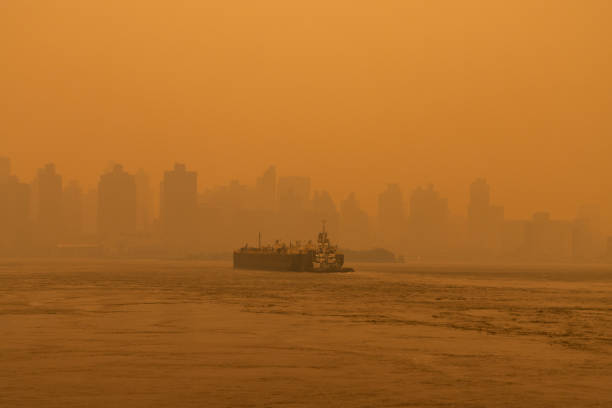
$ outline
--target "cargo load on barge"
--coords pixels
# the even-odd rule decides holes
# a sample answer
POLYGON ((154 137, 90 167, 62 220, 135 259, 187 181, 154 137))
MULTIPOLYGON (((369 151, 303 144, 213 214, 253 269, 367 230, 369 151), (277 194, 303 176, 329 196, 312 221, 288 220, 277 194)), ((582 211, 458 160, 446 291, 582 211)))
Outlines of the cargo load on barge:
POLYGON ((298 242, 294 245, 281 244, 278 240, 274 245, 262 246, 260 237, 258 247, 250 247, 246 245, 233 253, 234 268, 241 269, 275 270, 280 271, 315 272, 349 272, 353 269, 344 267, 344 254, 338 252, 338 247, 331 244, 324 224, 315 244, 310 241, 304 245, 298 242))

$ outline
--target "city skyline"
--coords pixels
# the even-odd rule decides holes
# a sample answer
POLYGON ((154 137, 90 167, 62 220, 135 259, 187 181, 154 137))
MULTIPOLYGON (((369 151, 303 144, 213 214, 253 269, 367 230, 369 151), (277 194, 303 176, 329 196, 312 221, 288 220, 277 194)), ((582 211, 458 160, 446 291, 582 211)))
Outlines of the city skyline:
POLYGON ((67 182, 52 162, 41 166, 31 184, 22 183, 11 170, 11 159, 0 157, 0 194, 7 203, 13 202, 12 207, 5 207, 3 246, 10 252, 11 245, 45 253, 58 245, 97 244, 108 253, 188 254, 227 251, 263 232, 268 239, 307 240, 315 234, 317 224, 325 219, 332 235, 344 248, 362 250, 380 248, 393 251, 397 257, 440 259, 595 260, 612 255, 612 244, 602 223, 602 209, 595 205, 580 205, 574 216, 565 219, 545 210, 534 211, 531 216, 521 219, 507 217, 505 207, 499 203, 486 179, 478 177, 465 189, 470 199, 463 213, 452 213, 445 194, 430 184, 404 192, 398 184, 389 184, 378 193, 377 214, 369 214, 364 210, 358 195, 352 192, 340 200, 334 200, 327 191, 312 184, 309 176, 288 176, 269 165, 250 186, 236 179, 224 186, 212 186, 202 190, 198 189, 198 173, 182 163, 175 163, 173 169, 166 170, 157 190, 152 185, 151 178, 143 168, 132 174, 120 164, 111 164, 100 176, 97 187, 84 189, 74 178, 67 182))
MULTIPOLYGON (((371 193, 360 192, 360 187, 364 187, 364 182, 355 189, 346 188, 340 191, 325 186, 325 180, 318 182, 316 178, 304 173, 288 174, 288 170, 284 169, 284 177, 305 177, 309 179, 311 184, 318 186, 317 190, 323 190, 330 193, 334 201, 338 204, 352 193, 358 194, 361 207, 373 218, 378 212, 378 197, 386 185, 398 185, 406 202, 409 198, 407 194, 420 187, 425 187, 432 185, 448 199, 448 204, 451 214, 455 216, 467 215, 466 210, 470 203, 470 192, 464 187, 479 179, 495 182, 485 174, 475 174, 467 179, 464 185, 455 185, 449 189, 444 189, 445 184, 444 179, 434 180, 425 178, 419 183, 414 184, 397 178, 372 180, 371 185, 367 190, 371 193), (374 187, 380 188, 375 191, 374 187), (455 200, 451 199, 454 195, 455 200)), ((612 202, 609 206, 606 199, 593 199, 576 200, 564 200, 564 211, 554 211, 556 202, 552 199, 543 201, 539 206, 536 199, 533 203, 526 199, 521 201, 519 206, 504 205, 505 217, 518 219, 531 217, 535 213, 541 211, 549 212, 560 218, 572 218, 585 206, 595 206, 601 209, 601 223, 612 232, 612 211, 606 211, 607 207, 612 209, 612 202)), ((246 186, 252 187, 256 185, 261 177, 264 169, 272 167, 279 168, 276 164, 272 163, 265 164, 255 172, 242 174, 244 178, 229 176, 219 178, 217 182, 212 182, 202 175, 197 163, 190 163, 182 160, 174 161, 168 160, 168 166, 158 172, 150 172, 147 168, 140 165, 126 166, 121 161, 121 166, 133 175, 142 172, 147 177, 151 187, 151 194, 160 194, 159 186, 163 179, 165 172, 173 168, 176 163, 184 163, 194 171, 199 174, 197 186, 198 195, 205 194, 207 190, 213 189, 228 185, 236 181, 246 186)), ((82 178, 61 172, 67 182, 77 182, 80 188, 85 190, 96 189, 98 184, 100 175, 111 169, 120 162, 115 160, 105 160, 98 174, 92 181, 91 177, 82 178)), ((41 163, 30 172, 25 171, 26 177, 17 172, 15 164, 20 162, 6 155, 0 157, 9 158, 13 172, 22 182, 33 183, 36 179, 41 163), (30 177, 26 176, 31 173, 30 177)), ((518 185, 512 185, 505 189, 495 183, 495 191, 496 201, 503 202, 503 197, 512 192, 526 192, 518 185)), ((155 201, 154 214, 159 215, 159 203, 155 201)), ((54 160, 47 162, 62 170, 54 160)))

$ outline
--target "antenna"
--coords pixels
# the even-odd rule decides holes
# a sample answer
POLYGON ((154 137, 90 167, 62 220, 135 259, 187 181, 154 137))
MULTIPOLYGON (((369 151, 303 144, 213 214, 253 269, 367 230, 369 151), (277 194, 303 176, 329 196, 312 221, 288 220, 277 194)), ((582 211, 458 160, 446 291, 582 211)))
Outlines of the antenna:
POLYGON ((261 232, 259 232, 258 241, 258 248, 261 249, 261 232))

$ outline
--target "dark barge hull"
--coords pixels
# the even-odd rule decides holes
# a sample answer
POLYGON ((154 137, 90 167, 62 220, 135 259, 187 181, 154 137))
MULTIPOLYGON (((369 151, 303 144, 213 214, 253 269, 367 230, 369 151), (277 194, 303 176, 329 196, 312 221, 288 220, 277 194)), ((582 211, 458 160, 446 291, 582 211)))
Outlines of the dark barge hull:
POLYGON ((246 252, 234 252, 233 256, 234 268, 241 269, 269 270, 282 271, 313 271, 313 257, 311 253, 295 254, 280 254, 272 252, 268 253, 246 252))

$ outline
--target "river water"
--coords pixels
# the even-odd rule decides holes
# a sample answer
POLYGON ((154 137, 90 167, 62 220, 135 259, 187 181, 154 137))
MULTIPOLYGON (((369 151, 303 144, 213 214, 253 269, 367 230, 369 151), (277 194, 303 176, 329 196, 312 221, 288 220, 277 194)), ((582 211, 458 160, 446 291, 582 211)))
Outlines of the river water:
POLYGON ((215 262, 134 260, 0 260, 0 407, 542 407, 612 407, 612 267, 562 266, 358 265, 355 273, 325 274, 233 270, 230 264, 215 262))

